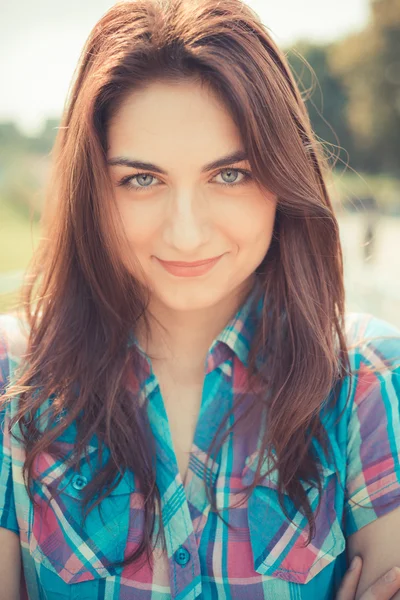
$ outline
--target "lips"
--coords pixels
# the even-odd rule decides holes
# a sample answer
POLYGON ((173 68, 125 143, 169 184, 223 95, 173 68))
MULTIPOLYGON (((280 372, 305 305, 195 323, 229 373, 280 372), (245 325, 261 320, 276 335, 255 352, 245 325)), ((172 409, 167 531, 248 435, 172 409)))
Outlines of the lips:
POLYGON ((161 262, 166 265, 174 266, 179 267, 189 267, 187 268, 205 265, 213 262, 217 260, 221 256, 217 256, 212 258, 199 261, 192 262, 174 261, 164 261, 160 259, 157 259, 161 262))
POLYGON ((212 270, 215 265, 219 262, 223 255, 213 258, 189 263, 180 261, 164 261, 157 259, 163 268, 172 275, 180 277, 197 277, 205 274, 212 270))

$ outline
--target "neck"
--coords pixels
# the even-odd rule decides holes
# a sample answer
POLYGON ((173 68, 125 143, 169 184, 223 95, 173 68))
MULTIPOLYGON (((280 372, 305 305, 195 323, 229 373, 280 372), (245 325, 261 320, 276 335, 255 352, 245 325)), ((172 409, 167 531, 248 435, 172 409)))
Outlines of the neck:
POLYGON ((177 378, 195 382, 202 381, 204 377, 204 367, 206 356, 213 341, 233 317, 248 294, 253 284, 253 278, 246 281, 245 285, 231 293, 217 304, 195 311, 175 311, 153 299, 150 302, 149 311, 150 335, 146 340, 145 332, 139 323, 137 335, 140 345, 151 358, 153 367, 159 370, 165 368, 177 378))

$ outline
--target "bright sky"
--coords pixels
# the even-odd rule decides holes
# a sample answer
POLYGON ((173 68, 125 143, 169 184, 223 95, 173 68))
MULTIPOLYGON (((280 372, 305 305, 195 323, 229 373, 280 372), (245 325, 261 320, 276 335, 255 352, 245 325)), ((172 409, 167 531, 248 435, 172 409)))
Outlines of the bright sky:
MULTIPOLYGON (((67 2, 20 0, 16 2, 10 2, 0 10, 0 76, 2 84, 0 98, 0 121, 15 119, 26 133, 35 133, 46 117, 60 117, 70 82, 82 47, 90 31, 101 16, 115 3, 111 0, 71 0, 67 2)), ((291 44, 300 38, 319 41, 330 41, 365 26, 369 18, 369 0, 247 0, 248 4, 257 12, 280 46, 291 44)))

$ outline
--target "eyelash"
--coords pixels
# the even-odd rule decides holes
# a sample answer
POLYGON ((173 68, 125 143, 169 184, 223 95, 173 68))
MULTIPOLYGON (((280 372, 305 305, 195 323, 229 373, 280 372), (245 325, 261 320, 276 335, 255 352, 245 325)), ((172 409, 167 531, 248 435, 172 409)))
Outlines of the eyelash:
MULTIPOLYGON (((146 172, 141 172, 133 176, 128 176, 121 179, 118 184, 118 187, 125 187, 132 190, 139 191, 144 191, 156 186, 153 185, 145 186, 133 186, 131 183, 132 180, 140 176, 149 175, 155 179, 158 179, 150 173, 146 172)), ((251 172, 247 170, 243 169, 234 169, 229 167, 223 169, 217 173, 214 177, 215 177, 222 173, 222 172, 231 170, 242 174, 245 176, 243 180, 238 183, 217 183, 225 187, 238 187, 247 184, 252 178, 251 172)))

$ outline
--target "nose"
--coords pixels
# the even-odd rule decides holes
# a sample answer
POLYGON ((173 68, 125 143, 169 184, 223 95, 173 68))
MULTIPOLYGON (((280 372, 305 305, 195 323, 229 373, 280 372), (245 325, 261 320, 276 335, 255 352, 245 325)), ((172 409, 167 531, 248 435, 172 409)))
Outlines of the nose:
POLYGON ((177 193, 171 201, 164 231, 164 237, 166 244, 176 249, 182 255, 195 255, 198 248, 208 243, 210 239, 212 227, 209 212, 206 205, 206 200, 198 196, 194 191, 184 190, 177 193))

